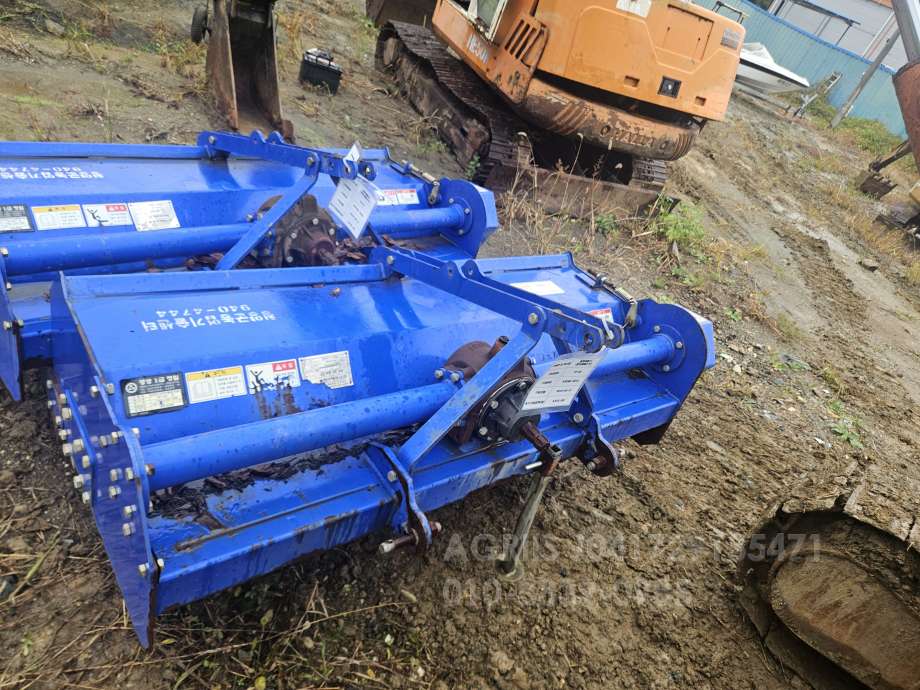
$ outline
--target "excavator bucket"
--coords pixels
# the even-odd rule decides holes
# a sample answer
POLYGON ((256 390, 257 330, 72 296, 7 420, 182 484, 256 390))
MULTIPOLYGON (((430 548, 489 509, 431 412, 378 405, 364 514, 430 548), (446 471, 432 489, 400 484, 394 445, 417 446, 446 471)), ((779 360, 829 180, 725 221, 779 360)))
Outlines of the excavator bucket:
POLYGON ((209 8, 196 10, 192 23, 191 34, 193 40, 199 41, 208 36, 208 49, 206 65, 207 77, 219 110, 225 118, 230 129, 247 132, 256 129, 266 131, 277 130, 288 140, 293 140, 293 127, 289 120, 284 119, 281 106, 276 54, 274 4, 273 0, 214 0, 209 8))

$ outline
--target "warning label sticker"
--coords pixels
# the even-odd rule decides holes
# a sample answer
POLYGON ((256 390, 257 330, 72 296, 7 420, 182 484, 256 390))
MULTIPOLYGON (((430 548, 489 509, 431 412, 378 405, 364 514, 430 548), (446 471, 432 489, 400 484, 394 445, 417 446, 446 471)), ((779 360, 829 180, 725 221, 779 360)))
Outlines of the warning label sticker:
POLYGON ((181 227, 173 206, 170 200, 135 202, 129 204, 130 212, 137 230, 141 232, 166 229, 176 229, 181 227))
POLYGON ((612 309, 608 307, 606 308, 602 308, 588 311, 588 313, 593 316, 597 317, 610 323, 614 322, 612 309))
POLYGON ((298 372, 296 360, 290 359, 247 366, 246 371, 247 386, 250 393, 268 390, 281 390, 287 388, 300 387, 301 381, 298 372))
POLYGON ((382 206, 411 205, 415 205, 419 204, 418 192, 414 189, 387 189, 383 190, 377 189, 377 205, 382 206))
POLYGON ((603 357, 605 350, 593 354, 577 353, 563 356, 556 360, 547 372, 539 378, 530 390, 521 408, 521 412, 549 412, 567 410, 586 381, 603 357))
POLYGON ((21 204, 0 204, 0 232, 25 232, 33 230, 27 211, 26 206, 21 204))
POLYGON ((37 230, 43 230, 82 228, 87 226, 80 205, 76 204, 45 206, 31 207, 37 230))
POLYGON ((83 204, 83 210, 88 227, 111 226, 125 226, 132 225, 132 220, 127 203, 106 203, 104 204, 83 204))
POLYGON ((184 408, 187 404, 180 372, 122 380, 121 387, 126 412, 129 417, 138 416, 184 408))
POLYGON ((354 239, 358 239, 363 233, 369 221, 371 215, 378 202, 376 187, 366 179, 359 177, 353 181, 345 178, 340 179, 328 207, 334 214, 337 219, 348 231, 354 239))
POLYGON ((538 296, 549 296, 553 295, 564 294, 564 290, 554 282, 549 280, 535 281, 512 283, 512 286, 538 296))
POLYGON ((341 351, 331 353, 299 358, 300 372, 304 380, 314 384, 321 384, 333 389, 353 386, 354 384, 348 351, 341 351))
POLYGON ((186 373, 185 378, 189 401, 193 404, 247 395, 247 388, 242 366, 229 367, 186 373))

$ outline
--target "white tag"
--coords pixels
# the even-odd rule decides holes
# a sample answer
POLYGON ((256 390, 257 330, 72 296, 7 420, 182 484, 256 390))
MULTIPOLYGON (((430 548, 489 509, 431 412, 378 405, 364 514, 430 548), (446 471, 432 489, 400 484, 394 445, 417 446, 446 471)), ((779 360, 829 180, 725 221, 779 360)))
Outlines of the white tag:
POLYGON ((32 227, 24 204, 0 204, 0 232, 16 232, 31 231, 32 227))
POLYGON ((248 387, 251 393, 264 390, 281 390, 287 388, 300 387, 301 381, 297 369, 296 359, 285 360, 247 366, 246 371, 248 387))
POLYGON ((344 178, 340 179, 328 208, 356 241, 363 234, 371 215, 377 204, 377 188, 367 180, 360 176, 354 180, 344 178))
POLYGON ((359 141, 355 141, 348 153, 344 159, 353 162, 357 162, 362 159, 363 155, 363 151, 359 141))
POLYGON ((125 226, 132 225, 132 220, 127 204, 123 203, 110 203, 106 204, 84 204, 83 209, 88 227, 111 226, 125 226))
POLYGON ((539 378, 530 390, 521 409, 522 412, 550 412, 566 410, 570 407, 574 399, 603 357, 607 350, 603 349, 599 352, 591 354, 580 352, 562 356, 554 362, 550 369, 539 378))
POLYGON ((510 284, 514 287, 539 296, 549 296, 553 295, 564 294, 564 290, 554 282, 549 280, 542 281, 534 281, 514 283, 510 284))
POLYGON ((87 227, 81 208, 78 204, 32 207, 32 211, 37 230, 44 230, 78 228, 87 227))
POLYGON ((617 9, 634 14, 645 19, 648 15, 651 7, 651 0, 618 0, 616 5, 617 9))
POLYGON ((168 200, 157 201, 137 202, 129 204, 130 212, 137 230, 142 232, 147 231, 166 229, 175 229, 180 227, 172 202, 168 200))
POLYGON ((186 386, 190 403, 198 403, 246 395, 247 391, 242 366, 234 366, 225 368, 185 373, 186 386))
POLYGON ((323 384, 333 389, 353 386, 353 379, 348 350, 325 354, 299 358, 301 374, 304 380, 314 384, 323 384))

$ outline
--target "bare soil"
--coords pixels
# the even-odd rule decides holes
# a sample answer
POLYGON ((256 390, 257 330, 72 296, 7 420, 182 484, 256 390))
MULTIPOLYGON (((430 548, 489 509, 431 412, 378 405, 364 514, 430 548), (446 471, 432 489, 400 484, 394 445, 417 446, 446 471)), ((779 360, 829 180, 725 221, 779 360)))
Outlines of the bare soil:
MULTIPOLYGON (((0 415, 0 688, 588 688, 643 687, 784 688, 804 685, 767 653, 739 605, 735 566, 745 538, 765 511, 798 485, 882 466, 893 480, 917 478, 920 441, 920 289, 909 281, 907 263, 920 257, 872 222, 880 206, 855 192, 851 181, 869 157, 807 121, 791 122, 755 103, 735 98, 726 122, 707 126, 697 147, 675 167, 671 188, 702 209, 706 240, 678 257, 649 225, 598 218, 579 221, 543 213, 522 191, 504 200, 504 228, 486 248, 489 254, 572 251, 582 265, 614 277, 635 294, 681 303, 714 320, 720 363, 703 377, 660 446, 634 451, 621 475, 599 479, 574 466, 563 466, 538 517, 524 581, 498 581, 492 562, 521 505, 527 481, 512 481, 436 513, 445 530, 428 555, 377 556, 373 539, 324 554, 160 617, 157 646, 149 652, 138 647, 90 517, 73 489, 38 390, 24 405, 3 401, 0 415)), ((203 89, 203 52, 184 40, 194 2, 4 1, 0 4, 0 138, 184 143, 219 123, 203 89)), ((399 99, 391 82, 373 70, 373 31, 364 20, 360 1, 279 2, 284 105, 302 144, 385 146, 436 174, 463 175, 430 127, 399 99), (334 47, 347 76, 336 97, 296 84, 299 52, 313 46, 334 47)))

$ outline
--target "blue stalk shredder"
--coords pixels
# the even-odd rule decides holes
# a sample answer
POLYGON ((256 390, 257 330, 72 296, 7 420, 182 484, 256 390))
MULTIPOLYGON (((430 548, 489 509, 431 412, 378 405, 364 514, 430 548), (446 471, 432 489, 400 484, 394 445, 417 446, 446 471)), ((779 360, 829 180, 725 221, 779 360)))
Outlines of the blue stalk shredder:
POLYGON ((138 636, 149 647, 157 614, 261 575, 301 557, 375 533, 385 534, 381 552, 407 545, 424 551, 440 529, 430 511, 512 476, 532 475, 529 495, 500 570, 509 577, 521 571, 520 554, 550 474, 563 460, 578 459, 599 476, 614 473, 621 460, 614 443, 630 437, 642 443, 657 443, 703 371, 715 363, 712 324, 681 307, 634 299, 605 279, 575 267, 570 255, 476 259, 481 246, 498 225, 493 194, 466 181, 433 178, 379 150, 354 153, 295 147, 273 137, 203 133, 195 147, 28 144, 0 144, 0 199, 0 269, 8 289, 3 295, 0 376, 14 398, 20 395, 22 367, 48 365, 48 407, 75 472, 74 483, 91 509, 138 636), (375 196, 369 207, 346 189, 375 196))

